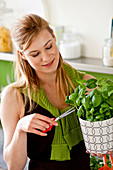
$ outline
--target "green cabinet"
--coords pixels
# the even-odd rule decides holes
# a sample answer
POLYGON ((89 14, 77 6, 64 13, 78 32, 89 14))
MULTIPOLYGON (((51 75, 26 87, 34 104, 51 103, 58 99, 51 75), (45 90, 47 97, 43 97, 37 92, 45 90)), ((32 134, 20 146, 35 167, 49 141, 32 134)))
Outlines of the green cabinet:
POLYGON ((1 89, 12 82, 14 82, 14 75, 13 62, 12 61, 8 61, 0 60, 0 92, 1 90, 1 89))
MULTIPOLYGON (((111 74, 99 73, 95 72, 83 71, 87 74, 89 74, 93 76, 98 79, 101 78, 107 78, 113 81, 113 74, 111 74)), ((82 71, 81 70, 81 72, 82 72, 82 71)))

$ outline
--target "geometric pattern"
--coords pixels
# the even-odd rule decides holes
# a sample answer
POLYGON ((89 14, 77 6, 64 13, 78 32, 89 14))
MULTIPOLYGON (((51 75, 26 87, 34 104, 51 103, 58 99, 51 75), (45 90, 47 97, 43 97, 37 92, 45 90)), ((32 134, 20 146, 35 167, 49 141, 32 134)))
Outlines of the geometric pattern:
POLYGON ((108 119, 108 120, 92 122, 87 121, 80 118, 79 119, 82 131, 83 136, 85 143, 86 149, 91 153, 97 153, 106 154, 108 150, 109 151, 113 151, 113 118, 108 119))

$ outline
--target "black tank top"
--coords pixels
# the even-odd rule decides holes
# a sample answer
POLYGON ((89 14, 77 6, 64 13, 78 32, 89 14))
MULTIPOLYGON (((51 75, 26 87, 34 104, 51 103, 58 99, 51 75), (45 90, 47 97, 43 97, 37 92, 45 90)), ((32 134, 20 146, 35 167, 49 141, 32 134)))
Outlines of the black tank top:
MULTIPOLYGON (((27 133, 27 154, 30 159, 29 166, 29 170, 90 170, 90 161, 89 154, 86 153, 85 144, 84 146, 84 141, 78 142, 80 143, 73 147, 72 146, 72 151, 71 149, 70 154, 71 160, 64 161, 60 161, 50 160, 51 152, 51 144, 53 140, 54 136, 55 128, 54 126, 51 131, 49 131, 47 136, 43 137, 32 133, 27 133)), ((30 114, 37 113, 53 118, 53 116, 50 112, 39 105, 36 104, 38 103, 34 103, 34 108, 32 111, 28 112, 29 108, 29 102, 28 102, 25 109, 25 116, 30 114)))

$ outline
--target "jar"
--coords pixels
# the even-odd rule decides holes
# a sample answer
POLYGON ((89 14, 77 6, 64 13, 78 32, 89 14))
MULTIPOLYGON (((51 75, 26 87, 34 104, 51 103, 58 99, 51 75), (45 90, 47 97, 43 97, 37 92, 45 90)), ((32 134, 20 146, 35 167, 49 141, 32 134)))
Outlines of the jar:
POLYGON ((62 56, 62 58, 67 59, 73 59, 80 58, 81 56, 81 42, 82 44, 81 40, 81 36, 79 34, 71 32, 67 32, 69 33, 63 33, 62 36, 59 47, 60 52, 62 56))
POLYGON ((62 34, 64 31, 64 26, 62 25, 57 25, 59 26, 55 25, 50 25, 50 26, 53 30, 56 37, 56 42, 58 49, 60 44, 60 43, 62 35, 62 34))
POLYGON ((110 38, 105 40, 105 44, 103 48, 103 65, 108 66, 113 66, 113 38, 110 38))
POLYGON ((5 1, 1 0, 0 1, 0 52, 4 52, 11 53, 13 52, 12 43, 10 33, 10 29, 11 21, 12 15, 11 17, 12 11, 12 9, 6 8, 6 4, 5 1))

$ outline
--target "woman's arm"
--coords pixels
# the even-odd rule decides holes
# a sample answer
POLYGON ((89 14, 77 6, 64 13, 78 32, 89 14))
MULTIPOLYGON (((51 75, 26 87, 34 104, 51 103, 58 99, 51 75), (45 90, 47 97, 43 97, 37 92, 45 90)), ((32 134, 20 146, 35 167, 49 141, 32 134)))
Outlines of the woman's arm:
POLYGON ((12 88, 7 88, 3 93, 1 100, 1 120, 3 128, 4 134, 4 158, 8 167, 8 170, 18 169, 17 170, 23 169, 26 163, 27 159, 27 140, 26 133, 21 131, 20 130, 17 125, 20 118, 20 114, 24 114, 22 112, 24 111, 22 101, 20 102, 18 98, 18 95, 16 90, 12 88))
POLYGON ((87 80, 92 78, 96 78, 92 76, 93 75, 85 74, 84 79, 87 80))
POLYGON ((18 94, 19 92, 13 88, 8 88, 10 89, 6 89, 2 96, 1 105, 1 121, 3 126, 4 134, 4 158, 8 167, 8 170, 19 170, 23 169, 26 163, 27 159, 27 136, 26 132, 31 133, 33 133, 41 136, 45 136, 48 134, 40 132, 45 130, 50 127, 48 126, 51 124, 57 126, 57 122, 53 121, 51 118, 41 115, 37 113, 34 113, 30 115, 26 116, 24 116, 24 106, 22 97, 20 98, 18 94))

